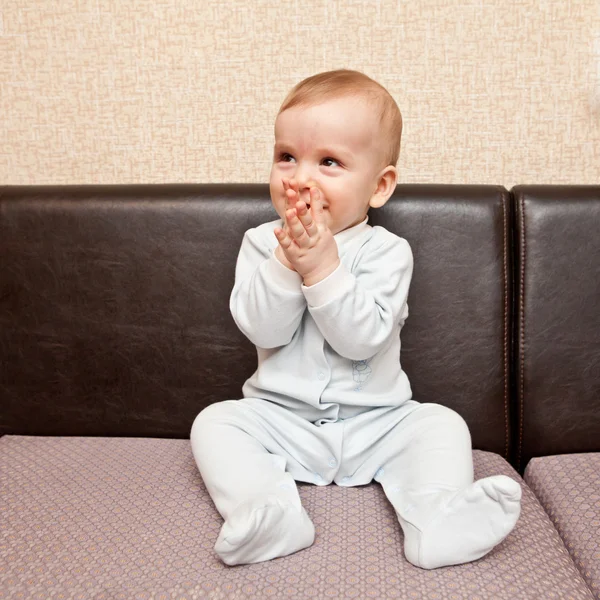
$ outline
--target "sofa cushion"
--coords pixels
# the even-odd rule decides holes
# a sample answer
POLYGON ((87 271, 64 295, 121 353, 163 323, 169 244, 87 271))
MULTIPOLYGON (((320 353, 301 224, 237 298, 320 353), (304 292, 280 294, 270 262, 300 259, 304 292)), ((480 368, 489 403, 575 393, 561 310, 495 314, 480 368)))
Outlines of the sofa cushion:
MULTIPOLYGON (((356 488, 301 486, 301 498, 317 529, 313 547, 288 557, 253 565, 226 567, 218 559, 212 549, 222 522, 204 487, 192 456, 189 441, 172 439, 6 436, 0 438, 0 513, 2 521, 2 545, 0 549, 0 597, 32 599, 53 597, 104 600, 126 599, 209 598, 213 600, 253 598, 485 598, 593 598, 545 512, 525 483, 522 516, 514 532, 485 558, 474 563, 426 572, 407 563, 402 554, 402 535, 394 513, 377 484, 356 488)), ((474 451, 477 478, 501 473, 520 479, 517 474, 498 454, 474 451)))
POLYGON ((535 458, 530 461, 525 472, 525 480, 537 496, 560 534, 574 561, 597 598, 600 598, 600 453, 583 453, 535 458))

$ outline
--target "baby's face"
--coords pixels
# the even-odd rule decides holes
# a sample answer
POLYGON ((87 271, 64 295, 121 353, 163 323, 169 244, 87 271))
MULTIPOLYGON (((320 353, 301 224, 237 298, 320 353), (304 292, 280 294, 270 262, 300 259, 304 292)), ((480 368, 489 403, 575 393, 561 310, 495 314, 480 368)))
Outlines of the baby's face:
POLYGON ((319 105, 292 107, 279 114, 276 120, 274 157, 270 178, 270 191, 272 202, 280 217, 285 218, 286 198, 282 178, 293 179, 298 183, 301 200, 309 202, 309 187, 313 186, 319 188, 325 209, 325 221, 334 234, 360 223, 365 217, 378 182, 378 175, 382 170, 381 149, 377 143, 379 132, 378 120, 374 110, 369 108, 364 100, 350 97, 329 100, 319 105))

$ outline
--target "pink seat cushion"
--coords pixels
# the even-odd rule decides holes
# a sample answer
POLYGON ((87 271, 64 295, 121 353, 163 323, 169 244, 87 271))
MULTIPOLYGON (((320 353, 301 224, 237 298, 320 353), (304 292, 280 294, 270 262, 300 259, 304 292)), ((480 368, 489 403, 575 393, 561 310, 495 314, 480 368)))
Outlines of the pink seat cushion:
MULTIPOLYGON (((522 516, 514 532, 487 556, 474 563, 431 571, 420 570, 403 559, 402 534, 394 514, 378 484, 355 488, 301 486, 301 498, 317 529, 314 546, 291 556, 256 565, 225 567, 212 551, 221 523, 197 471, 188 440, 129 438, 91 438, 6 436, 0 439, 0 515, 1 523, 0 598, 73 598, 101 600, 187 599, 204 598, 215 600, 255 598, 413 598, 418 599, 513 598, 593 598, 546 513, 525 484, 522 516)), ((519 476, 499 455, 475 450, 476 478, 497 474, 519 476)))
POLYGON ((530 461, 525 472, 525 480, 536 494, 561 536, 573 559, 596 598, 600 598, 600 453, 585 453, 535 458, 530 461))

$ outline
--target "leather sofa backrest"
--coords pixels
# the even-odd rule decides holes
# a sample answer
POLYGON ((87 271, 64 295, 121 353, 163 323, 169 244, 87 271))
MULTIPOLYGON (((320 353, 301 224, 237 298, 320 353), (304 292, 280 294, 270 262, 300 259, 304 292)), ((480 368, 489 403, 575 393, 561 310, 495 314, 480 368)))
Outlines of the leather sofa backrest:
POLYGON ((511 284, 509 243, 510 231, 510 195, 501 186, 421 185, 399 185, 394 197, 382 208, 371 212, 370 224, 383 226, 409 241, 413 252, 415 264, 409 297, 409 316, 401 334, 402 343, 401 362, 411 382, 414 399, 423 402, 436 402, 453 408, 467 420, 475 448, 493 451, 507 457, 510 441, 509 372, 511 284))
MULTIPOLYGON (((0 433, 53 435, 152 436, 187 437, 195 415, 211 402, 240 397, 242 383, 255 369, 256 351, 235 326, 228 305, 238 250, 245 230, 275 217, 265 185, 187 185, 7 187, 0 190, 0 402, 0 433)), ((509 442, 509 389, 510 261, 509 250, 510 196, 504 188, 496 186, 401 185, 386 206, 371 213, 371 225, 382 225, 411 242, 416 267, 409 297, 409 317, 402 334, 402 361, 418 401, 442 403, 459 411, 469 423, 475 447, 507 455, 509 442)))
POLYGON ((600 186, 516 186, 513 190, 516 220, 515 253, 516 312, 515 319, 515 395, 517 402, 516 462, 522 468, 535 456, 600 450, 600 186))

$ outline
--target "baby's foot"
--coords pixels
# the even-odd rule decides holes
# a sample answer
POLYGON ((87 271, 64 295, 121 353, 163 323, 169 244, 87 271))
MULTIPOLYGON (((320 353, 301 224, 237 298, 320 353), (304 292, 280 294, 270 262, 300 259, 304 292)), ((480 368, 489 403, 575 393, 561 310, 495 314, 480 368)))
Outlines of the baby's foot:
POLYGON ((520 514, 521 487, 517 482, 502 474, 477 481, 466 488, 455 493, 441 506, 421 532, 409 527, 405 534, 405 553, 408 560, 413 564, 425 569, 431 569, 470 562, 481 558, 504 539, 514 527, 520 514))
POLYGON ((291 554, 312 545, 315 535, 314 526, 303 507, 283 502, 273 494, 258 501, 249 502, 238 507, 223 526, 214 549, 226 565, 231 565, 255 563, 291 554))

